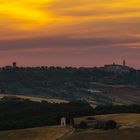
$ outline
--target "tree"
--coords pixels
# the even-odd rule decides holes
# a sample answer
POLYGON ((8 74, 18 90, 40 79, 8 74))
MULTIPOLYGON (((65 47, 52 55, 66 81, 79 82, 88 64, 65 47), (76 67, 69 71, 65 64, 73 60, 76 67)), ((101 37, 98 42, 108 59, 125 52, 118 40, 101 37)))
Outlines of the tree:
POLYGON ((107 129, 114 129, 118 126, 117 125, 116 121, 112 120, 108 120, 110 121, 107 121, 106 126, 107 129))
POLYGON ((88 126, 86 122, 82 121, 81 121, 79 125, 80 128, 82 129, 86 129, 88 126))

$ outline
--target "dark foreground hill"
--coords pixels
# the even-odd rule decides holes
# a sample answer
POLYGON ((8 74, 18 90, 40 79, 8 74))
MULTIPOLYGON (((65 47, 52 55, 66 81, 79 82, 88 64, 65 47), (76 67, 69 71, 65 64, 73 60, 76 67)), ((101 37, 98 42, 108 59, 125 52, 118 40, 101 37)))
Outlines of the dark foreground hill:
POLYGON ((67 117, 67 125, 68 123, 69 125, 73 118, 77 117, 93 115, 100 114, 105 114, 124 113, 140 113, 140 107, 139 105, 119 106, 99 106, 94 109, 86 102, 76 101, 78 102, 60 103, 62 104, 54 103, 49 103, 45 101, 39 102, 29 101, 31 100, 14 97, 5 97, 0 100, 0 130, 11 130, 15 129, 28 128, 48 125, 59 125, 60 123, 60 118, 64 116, 67 117))
MULTIPOLYGON (((94 116, 96 119, 101 120, 107 120, 112 119, 116 121, 120 127, 116 129, 112 130, 95 130, 97 129, 84 130, 76 132, 61 139, 59 140, 94 140, 92 139, 99 140, 106 140, 104 139, 111 140, 125 140, 123 139, 130 140, 139 140, 140 136, 140 114, 109 114, 107 115, 100 115, 94 116)), ((76 118, 77 121, 80 121, 88 118, 87 116, 85 117, 76 118)))
MULTIPOLYGON (((69 124, 71 119, 74 117, 76 117, 88 115, 92 115, 94 114, 94 110, 93 109, 88 103, 79 101, 77 102, 64 103, 60 104, 54 103, 49 103, 45 101, 39 102, 35 102, 25 99, 19 98, 15 98, 5 97, 1 100, 0 101, 0 131, 3 130, 9 130, 25 128, 29 128, 43 126, 56 125, 60 125, 60 118, 65 116, 66 118, 67 116, 67 124, 69 124)), ((137 106, 137 107, 133 107, 133 109, 135 112, 139 112, 140 108, 140 106, 137 106), (139 110, 135 109, 137 110, 134 109, 138 107, 138 109, 139 110)), ((125 110, 129 108, 127 106, 125 110)), ((129 110, 129 112, 132 112, 132 110, 129 110)), ((120 109, 119 113, 121 111, 120 109)), ((100 111, 101 113, 103 112, 101 111, 100 111)))
POLYGON ((68 137, 64 139, 61 140, 94 140, 92 139, 99 140, 105 140, 103 139, 112 140, 125 140, 123 139, 130 140, 139 140, 140 135, 139 131, 140 133, 140 128, 130 128, 130 129, 114 130, 105 131, 101 132, 88 132, 78 133, 71 135, 68 137))
POLYGON ((76 68, 68 67, 64 68, 58 67, 50 67, 20 68, 16 67, 16 68, 9 67, 1 68, 0 71, 0 92, 7 94, 14 94, 31 96, 35 96, 49 98, 55 98, 69 100, 78 100, 80 99, 89 101, 93 106, 97 104, 120 104, 118 105, 127 104, 140 104, 140 71, 130 68, 126 66, 116 65, 107 65, 99 68, 76 68))
POLYGON ((110 118, 120 123, 123 128, 119 129, 111 130, 89 130, 91 131, 86 130, 82 132, 73 132, 72 134, 72 128, 66 127, 56 126, 46 127, 42 127, 27 129, 16 130, 8 131, 1 131, 0 134, 0 140, 57 140, 55 139, 62 140, 94 140, 92 139, 101 140, 105 140, 103 139, 112 140, 139 140, 140 134, 140 127, 136 126, 137 124, 140 125, 140 114, 115 114, 111 115, 102 115, 97 116, 97 118, 102 119, 110 119, 110 118))

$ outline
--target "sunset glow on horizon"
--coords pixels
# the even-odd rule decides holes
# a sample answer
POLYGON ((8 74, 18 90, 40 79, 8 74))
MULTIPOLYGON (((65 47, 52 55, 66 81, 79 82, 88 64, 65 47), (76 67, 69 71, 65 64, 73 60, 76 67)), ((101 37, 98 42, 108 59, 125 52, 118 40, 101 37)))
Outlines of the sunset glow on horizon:
POLYGON ((140 0, 6 0, 0 0, 0 57, 1 55, 0 66, 6 65, 16 60, 20 65, 27 66, 25 65, 36 66, 44 65, 55 66, 98 66, 114 62, 121 63, 123 59, 126 59, 127 64, 140 69, 140 61, 139 63, 140 55, 140 0))

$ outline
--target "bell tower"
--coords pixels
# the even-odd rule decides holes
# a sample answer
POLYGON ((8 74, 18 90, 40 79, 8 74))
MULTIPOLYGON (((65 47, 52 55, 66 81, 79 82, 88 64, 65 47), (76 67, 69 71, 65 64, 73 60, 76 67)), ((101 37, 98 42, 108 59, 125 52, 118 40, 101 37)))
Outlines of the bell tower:
POLYGON ((13 62, 13 68, 16 68, 17 67, 17 63, 15 62, 13 62))

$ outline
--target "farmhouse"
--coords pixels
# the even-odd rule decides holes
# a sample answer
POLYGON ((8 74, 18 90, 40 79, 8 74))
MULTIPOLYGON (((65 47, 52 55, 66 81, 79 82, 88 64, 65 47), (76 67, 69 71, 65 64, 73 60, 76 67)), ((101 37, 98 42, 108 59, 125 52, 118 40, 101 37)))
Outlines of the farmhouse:
POLYGON ((87 128, 102 129, 115 129, 117 127, 117 123, 113 120, 104 121, 100 120, 84 120, 83 122, 82 120, 78 126, 81 128, 87 128))

